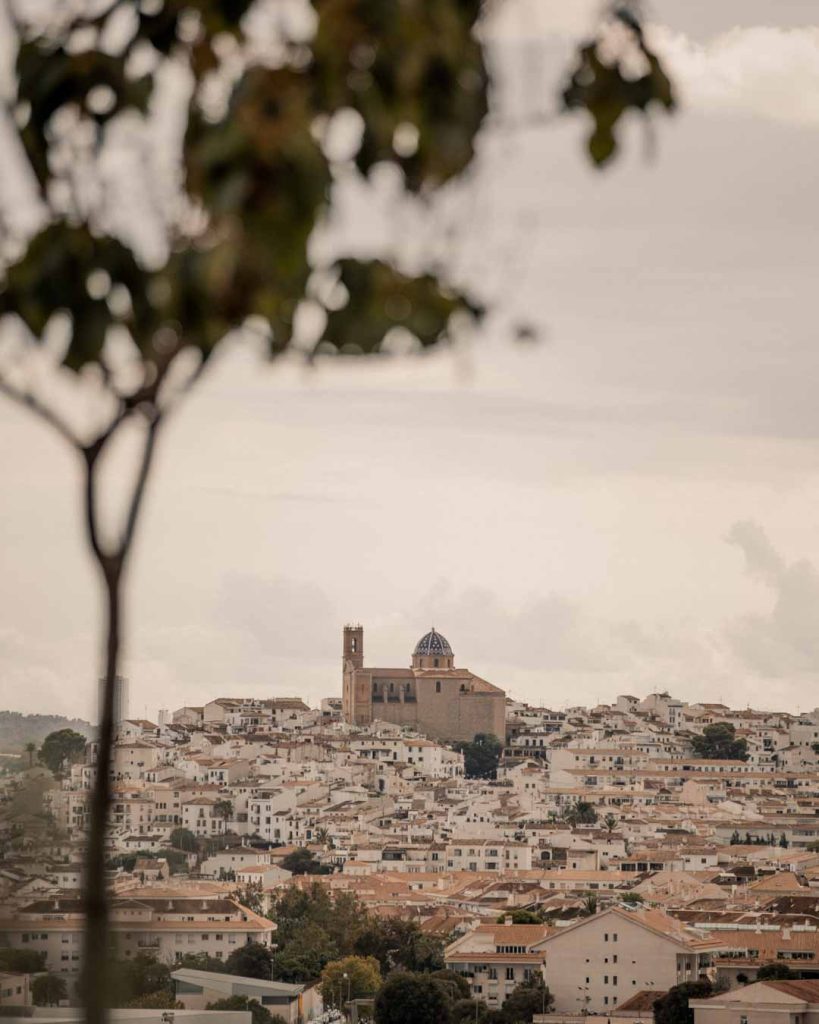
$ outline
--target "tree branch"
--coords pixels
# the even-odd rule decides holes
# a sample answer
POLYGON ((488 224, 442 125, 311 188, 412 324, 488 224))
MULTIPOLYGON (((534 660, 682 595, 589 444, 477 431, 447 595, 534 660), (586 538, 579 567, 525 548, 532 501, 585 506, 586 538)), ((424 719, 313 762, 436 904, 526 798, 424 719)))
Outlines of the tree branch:
POLYGON ((118 550, 117 557, 124 561, 130 549, 141 505, 144 497, 145 489, 155 450, 158 429, 162 420, 162 415, 153 407, 144 413, 148 419, 147 433, 137 477, 128 512, 124 529, 118 550))
POLYGON ((0 392, 21 406, 32 411, 61 435, 76 450, 82 452, 84 447, 80 439, 63 419, 29 392, 17 389, 0 375, 0 392))

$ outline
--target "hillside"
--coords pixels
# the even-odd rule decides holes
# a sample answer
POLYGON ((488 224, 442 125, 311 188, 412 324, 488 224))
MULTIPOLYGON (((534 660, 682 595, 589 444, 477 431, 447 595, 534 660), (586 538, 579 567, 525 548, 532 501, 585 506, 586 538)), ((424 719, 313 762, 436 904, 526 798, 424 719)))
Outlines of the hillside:
POLYGON ((94 729, 90 723, 81 719, 71 719, 57 715, 33 714, 28 715, 12 711, 0 711, 0 753, 15 753, 22 752, 27 742, 32 741, 39 746, 48 734, 59 729, 70 728, 88 737, 92 736, 94 729))

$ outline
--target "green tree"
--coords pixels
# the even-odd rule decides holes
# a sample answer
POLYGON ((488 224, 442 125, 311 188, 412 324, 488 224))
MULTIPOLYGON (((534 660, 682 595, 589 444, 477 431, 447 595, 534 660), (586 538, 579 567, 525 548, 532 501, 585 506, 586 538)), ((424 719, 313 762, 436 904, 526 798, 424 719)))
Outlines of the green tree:
POLYGON ((271 974, 272 954, 268 947, 260 943, 249 942, 233 951, 225 962, 225 969, 227 973, 245 977, 270 980, 271 974))
POLYGON ((57 975, 49 973, 35 977, 31 984, 32 999, 35 1006, 56 1006, 68 996, 67 984, 64 979, 57 975))
POLYGON ((583 899, 583 905, 582 912, 583 916, 593 916, 597 913, 598 907, 598 896, 594 893, 586 893, 583 899))
POLYGON ((397 966, 411 972, 431 972, 440 970, 444 968, 443 944, 438 940, 422 932, 417 922, 394 918, 371 918, 367 925, 358 935, 355 942, 355 950, 359 955, 376 957, 385 974, 397 966))
POLYGON ((321 973, 321 995, 325 1005, 339 1008, 351 1000, 373 996, 381 986, 381 975, 379 963, 375 958, 368 957, 349 956, 326 964, 321 973))
POLYGON ((68 728, 64 728, 51 733, 44 740, 38 755, 39 759, 54 775, 59 777, 64 771, 66 767, 79 761, 84 755, 87 741, 83 735, 68 728))
POLYGON ((427 975, 402 971, 391 974, 386 980, 375 999, 374 1014, 375 1024, 406 1024, 410 1021, 414 1024, 449 1024, 451 1004, 440 984, 427 975))
POLYGON ((483 1021, 488 1015, 488 1006, 482 999, 460 998, 453 1002, 450 1009, 450 1024, 472 1024, 476 1021, 483 1021))
POLYGON ((188 953, 181 956, 173 965, 173 969, 185 968, 194 970, 209 971, 220 973, 229 973, 224 960, 210 956, 205 952, 200 951, 195 953, 188 953))
POLYGON ((162 992, 169 994, 173 993, 170 966, 147 953, 140 953, 133 957, 113 958, 109 961, 109 968, 105 978, 109 1001, 111 1005, 123 1007, 136 999, 162 992))
POLYGON ((529 980, 517 985, 504 1002, 502 1008, 503 1017, 511 1024, 531 1024, 534 1015, 549 1012, 554 1000, 540 973, 533 975, 529 980))
POLYGON ((497 770, 503 748, 501 741, 493 734, 478 733, 471 742, 462 741, 454 744, 454 749, 464 754, 464 773, 467 778, 494 779, 497 777, 497 770))
POLYGON ((582 800, 578 800, 573 804, 565 809, 563 816, 564 820, 572 826, 584 824, 596 824, 598 816, 593 805, 587 801, 582 800))
POLYGON ((179 827, 172 830, 170 837, 170 845, 177 850, 187 852, 196 852, 197 848, 197 841, 193 832, 183 827, 179 827))
POLYGON ((314 852, 305 847, 300 847, 281 859, 281 866, 295 875, 314 874, 329 874, 332 869, 321 864, 317 858, 314 852))
POLYGON ((45 952, 7 947, 2 947, 0 951, 0 971, 5 971, 11 973, 35 974, 46 970, 46 956, 45 952))
POLYGON ((28 741, 25 745, 24 749, 28 756, 28 766, 30 770, 33 766, 34 760, 34 755, 37 751, 37 745, 32 741, 28 741))
POLYGON ((225 823, 233 817, 233 802, 229 799, 219 799, 214 806, 214 813, 218 816, 222 818, 225 823))
POLYGON ((688 1003, 691 998, 699 999, 708 997, 713 994, 713 988, 710 982, 706 981, 688 982, 673 987, 663 996, 657 999, 654 1003, 653 1012, 655 1024, 694 1024, 694 1013, 689 1007, 688 1003))
POLYGON ((780 836, 778 842, 779 847, 784 848, 788 848, 789 844, 785 833, 783 832, 780 836))
POLYGON ((761 966, 757 972, 756 978, 758 981, 767 980, 780 980, 792 978, 796 976, 793 970, 787 964, 780 962, 771 962, 761 966))
POLYGON ((603 820, 603 825, 610 836, 616 829, 619 822, 613 813, 608 812, 603 820))
POLYGON ((307 921, 298 934, 274 954, 272 961, 272 975, 274 979, 291 983, 308 982, 318 979, 327 963, 338 958, 339 952, 338 948, 324 928, 312 921, 307 921))
POLYGON ((250 1011, 253 1024, 287 1024, 280 1015, 273 1015, 258 1001, 243 995, 234 995, 207 1004, 206 1009, 211 1010, 236 1011, 250 1011))
POLYGON ((471 993, 470 985, 466 978, 461 974, 456 971, 444 968, 439 970, 431 971, 430 976, 437 981, 445 984, 451 991, 453 1000, 464 999, 468 999, 471 993))
POLYGON ((541 917, 538 913, 524 909, 514 909, 500 914, 496 919, 498 923, 503 923, 507 918, 511 918, 512 924, 539 924, 543 923, 541 917))
POLYGON ((747 741, 743 738, 737 739, 734 725, 730 723, 715 723, 704 727, 702 735, 692 737, 692 745, 695 755, 699 758, 714 760, 740 760, 744 761, 748 759, 747 741))

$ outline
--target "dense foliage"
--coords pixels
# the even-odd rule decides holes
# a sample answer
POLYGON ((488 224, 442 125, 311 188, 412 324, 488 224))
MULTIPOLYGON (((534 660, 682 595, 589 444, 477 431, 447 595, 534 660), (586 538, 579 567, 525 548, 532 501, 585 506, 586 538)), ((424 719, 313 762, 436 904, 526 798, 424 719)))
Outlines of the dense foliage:
POLYGON ((461 741, 453 746, 464 755, 464 770, 466 778, 495 779, 497 775, 497 770, 503 747, 502 743, 495 735, 480 733, 475 735, 472 741, 461 741))
POLYGON ((387 978, 375 1001, 374 1014, 376 1024, 406 1024, 410 1021, 414 1024, 449 1024, 451 1012, 451 1003, 443 987, 428 975, 405 972, 395 972, 387 978))
POLYGON ((710 981, 688 982, 672 987, 666 994, 655 1001, 653 1010, 655 1024, 694 1024, 694 1011, 689 1008, 688 1001, 692 998, 697 999, 706 998, 713 994, 713 988, 710 981))
POLYGON ((300 847, 281 859, 281 866, 295 875, 312 874, 328 874, 332 872, 332 868, 321 864, 314 852, 305 847, 300 847))
POLYGON ((761 966, 757 972, 756 977, 756 981, 769 980, 781 980, 796 977, 795 973, 787 964, 780 962, 771 962, 761 966))
POLYGON ((286 1024, 285 1020, 279 1015, 273 1015, 258 1000, 250 998, 244 995, 234 995, 206 1004, 206 1010, 236 1011, 250 1011, 252 1024, 286 1024))
POLYGON ((244 977, 270 980, 271 976, 272 955, 270 949, 261 943, 250 942, 241 946, 232 952, 225 962, 225 972, 244 977))
POLYGON ((283 891, 272 904, 270 915, 277 923, 276 939, 279 947, 272 959, 273 978, 289 982, 307 982, 317 980, 329 963, 350 956, 374 958, 384 975, 397 966, 412 971, 435 971, 443 968, 443 942, 423 933, 415 922, 372 915, 355 897, 347 893, 332 894, 317 881, 304 890, 293 886, 283 891))
POLYGON ((34 1005, 39 1007, 56 1006, 68 996, 67 984, 63 978, 55 974, 47 973, 35 977, 31 983, 31 994, 34 1005))
POLYGON ((705 726, 702 735, 694 736, 691 741, 695 755, 699 758, 714 760, 748 760, 747 741, 743 738, 737 739, 734 725, 730 723, 716 723, 705 726))
POLYGON ((374 996, 382 984, 381 974, 379 962, 371 957, 348 956, 327 964, 322 971, 320 983, 321 995, 325 1006, 342 1007, 351 1000, 374 996))
POLYGON ((43 742, 38 754, 39 760, 56 776, 62 775, 69 766, 82 760, 86 746, 86 737, 70 728, 64 728, 49 734, 43 742))

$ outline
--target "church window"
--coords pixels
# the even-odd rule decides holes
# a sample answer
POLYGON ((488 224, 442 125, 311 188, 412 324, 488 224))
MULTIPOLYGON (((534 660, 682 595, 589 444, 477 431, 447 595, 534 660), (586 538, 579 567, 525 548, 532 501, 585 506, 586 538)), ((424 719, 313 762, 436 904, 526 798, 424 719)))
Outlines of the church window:
POLYGON ((434 658, 434 667, 439 667, 439 660, 438 658, 434 658))
POLYGON ((353 637, 352 639, 351 637, 351 652, 354 653, 357 651, 357 638, 353 637))
POLYGON ((442 681, 438 680, 435 685, 436 689, 436 693, 440 693, 441 691, 441 682, 442 681))

